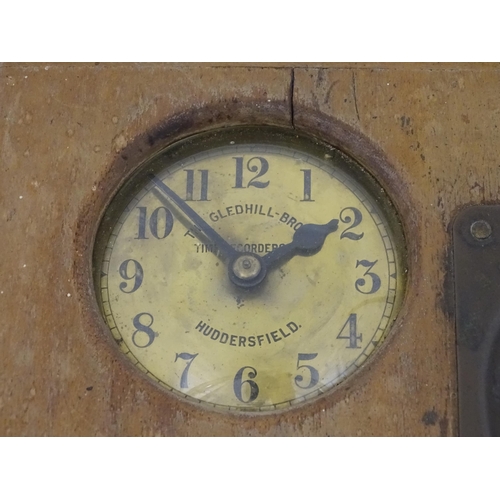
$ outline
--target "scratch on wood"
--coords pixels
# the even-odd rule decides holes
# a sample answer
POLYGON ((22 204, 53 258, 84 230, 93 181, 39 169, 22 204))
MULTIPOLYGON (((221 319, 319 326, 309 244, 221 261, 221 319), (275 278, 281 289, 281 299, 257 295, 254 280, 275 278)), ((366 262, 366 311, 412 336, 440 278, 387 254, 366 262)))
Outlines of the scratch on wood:
POLYGON ((331 93, 333 89, 333 88, 338 82, 338 80, 335 80, 335 81, 331 83, 326 93, 324 101, 324 104, 326 104, 329 102, 331 93))
POLYGON ((352 73, 352 82, 353 88, 354 102, 357 118, 359 122, 360 120, 360 119, 358 107, 357 103, 356 86, 355 72, 353 70, 352 73))

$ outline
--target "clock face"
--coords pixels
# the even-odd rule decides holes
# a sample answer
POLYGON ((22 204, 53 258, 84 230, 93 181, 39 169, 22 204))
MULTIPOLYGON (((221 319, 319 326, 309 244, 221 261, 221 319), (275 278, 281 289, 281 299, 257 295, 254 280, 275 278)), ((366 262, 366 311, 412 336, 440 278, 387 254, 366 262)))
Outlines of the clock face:
POLYGON ((121 350, 137 368, 166 389, 193 402, 226 410, 263 412, 283 409, 319 397, 358 370, 383 342, 402 302, 405 279, 403 239, 397 218, 380 186, 354 161, 333 148, 293 134, 272 129, 236 129, 196 136, 167 148, 145 163, 112 201, 99 229, 94 254, 96 293, 103 317, 121 350))

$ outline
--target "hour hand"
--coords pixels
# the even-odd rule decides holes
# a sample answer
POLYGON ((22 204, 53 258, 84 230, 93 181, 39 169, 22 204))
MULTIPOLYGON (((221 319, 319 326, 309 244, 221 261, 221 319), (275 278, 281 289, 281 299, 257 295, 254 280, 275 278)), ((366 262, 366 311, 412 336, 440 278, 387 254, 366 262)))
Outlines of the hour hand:
POLYGON ((264 256, 262 260, 266 267, 282 262, 296 255, 308 256, 313 255, 321 249, 327 236, 338 229, 338 219, 333 219, 325 225, 311 224, 306 224, 298 228, 294 234, 292 242, 277 248, 264 256))
POLYGON ((293 237, 292 242, 277 248, 262 257, 255 254, 242 253, 230 262, 229 269, 229 275, 231 280, 238 286, 249 289, 255 287, 263 281, 267 274, 268 269, 272 266, 283 262, 291 258, 296 255, 309 256, 318 252, 322 247, 327 236, 338 229, 338 219, 333 219, 325 225, 309 224, 303 225, 297 229, 293 237))
POLYGON ((153 174, 150 174, 150 179, 155 185, 161 193, 162 193, 182 211, 191 221, 195 225, 197 229, 203 233, 205 237, 209 239, 211 243, 217 247, 219 255, 228 260, 234 260, 240 253, 236 250, 209 225, 180 197, 160 179, 153 174))

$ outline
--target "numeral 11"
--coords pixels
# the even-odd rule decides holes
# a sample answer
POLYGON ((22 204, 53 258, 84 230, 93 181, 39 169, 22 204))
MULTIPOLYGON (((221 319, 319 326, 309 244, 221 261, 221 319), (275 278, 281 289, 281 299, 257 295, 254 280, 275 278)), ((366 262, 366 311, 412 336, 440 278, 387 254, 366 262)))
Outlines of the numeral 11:
POLYGON ((184 170, 187 174, 186 191, 186 196, 185 201, 208 201, 208 170, 198 170, 201 174, 200 198, 197 200, 193 199, 194 181, 194 170, 184 170))

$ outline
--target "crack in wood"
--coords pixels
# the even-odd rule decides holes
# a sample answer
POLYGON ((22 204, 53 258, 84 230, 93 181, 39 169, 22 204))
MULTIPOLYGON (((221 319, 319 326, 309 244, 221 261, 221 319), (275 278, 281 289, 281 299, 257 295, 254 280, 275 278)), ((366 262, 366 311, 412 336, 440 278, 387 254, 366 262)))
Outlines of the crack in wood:
POLYGON ((353 88, 354 102, 357 118, 359 123, 360 119, 359 112, 357 103, 356 86, 356 82, 355 73, 356 72, 352 71, 352 82, 353 88))

